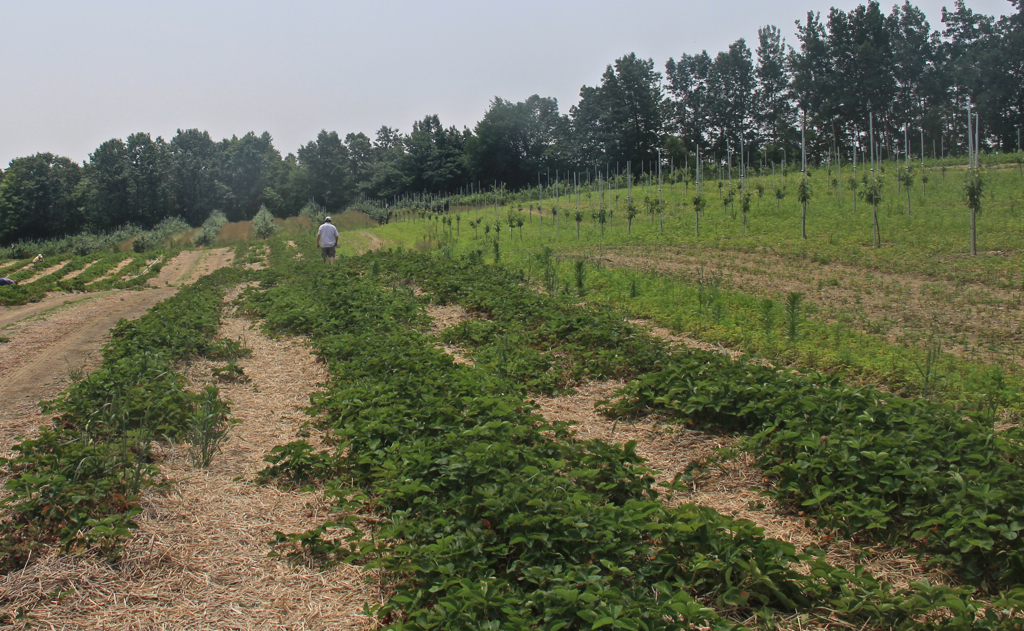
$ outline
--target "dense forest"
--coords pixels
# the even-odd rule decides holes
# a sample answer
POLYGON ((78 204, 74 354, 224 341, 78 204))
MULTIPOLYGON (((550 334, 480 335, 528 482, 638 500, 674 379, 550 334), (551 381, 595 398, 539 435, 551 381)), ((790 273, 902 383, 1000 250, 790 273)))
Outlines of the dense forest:
POLYGON ((436 114, 414 122, 408 134, 384 125, 375 134, 323 132, 293 153, 282 156, 267 132, 217 141, 199 129, 179 130, 169 141, 143 132, 101 143, 83 164, 47 152, 15 159, 0 174, 0 243, 111 229, 128 223, 148 227, 175 215, 197 226, 214 210, 222 210, 232 221, 252 218, 262 204, 278 216, 294 215, 310 200, 334 213, 361 199, 392 201, 403 195, 488 189, 497 182, 513 190, 568 171, 615 170, 631 161, 633 174, 661 163, 692 168, 697 150, 704 160, 735 164, 740 151, 752 168, 800 158, 802 134, 811 160, 852 159, 853 151, 865 151, 869 116, 873 119, 877 149, 885 155, 943 156, 966 153, 968 111, 977 116, 982 150, 1004 152, 1018 150, 1024 113, 1024 0, 1011 0, 1016 12, 998 19, 971 11, 961 0, 942 14, 942 30, 933 30, 920 10, 908 2, 885 13, 876 1, 846 11, 810 12, 797 26, 797 41, 789 45, 774 25, 758 30, 755 50, 742 38, 714 56, 704 52, 668 60, 660 73, 653 62, 629 53, 607 66, 598 85, 581 87, 579 103, 562 114, 555 99, 535 95, 519 103, 496 98, 472 130, 444 126, 436 114))

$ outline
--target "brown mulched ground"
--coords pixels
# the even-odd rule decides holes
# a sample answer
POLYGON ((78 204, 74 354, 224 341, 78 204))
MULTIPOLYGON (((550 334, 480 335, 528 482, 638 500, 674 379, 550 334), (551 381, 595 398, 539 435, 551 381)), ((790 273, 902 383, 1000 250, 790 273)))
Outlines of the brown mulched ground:
POLYGON ((155 304, 173 295, 177 287, 230 262, 232 253, 226 249, 210 251, 209 257, 201 251, 185 251, 168 263, 150 283, 155 289, 127 290, 77 294, 58 293, 47 296, 39 303, 0 308, 0 325, 9 341, 0 345, 0 383, 5 383, 5 402, 0 408, 0 457, 7 457, 19 436, 32 436, 46 419, 40 413, 37 402, 55 397, 65 386, 68 372, 89 371, 99 364, 99 351, 114 324, 122 318, 131 319, 139 317, 155 304))
MULTIPOLYGON (((450 304, 445 306, 431 304, 426 306, 427 315, 432 319, 431 332, 437 336, 441 331, 462 321, 476 317, 459 305, 450 304)), ((473 360, 465 355, 457 345, 444 343, 439 341, 435 346, 451 356, 456 363, 473 365, 473 360)))
POLYGON ((70 262, 70 259, 62 261, 56 265, 45 269, 40 269, 37 273, 30 277, 19 282, 23 285, 31 283, 39 278, 43 277, 61 270, 70 262))
POLYGON ((83 273, 98 262, 101 259, 97 259, 90 262, 83 267, 77 270, 70 272, 64 276, 63 276, 61 280, 69 280, 74 278, 83 273))
POLYGON ((366 231, 362 231, 358 233, 367 239, 368 243, 367 247, 367 251, 372 251, 386 247, 389 243, 371 232, 366 231))
MULTIPOLYGON (((228 317, 220 336, 243 341, 254 353, 237 361, 251 382, 220 384, 222 397, 232 401, 232 415, 243 422, 233 427, 224 448, 206 471, 194 467, 183 444, 160 452, 162 471, 173 483, 169 492, 147 493, 138 528, 119 565, 92 558, 50 557, 0 579, 0 606, 32 606, 33 628, 106 629, 368 629, 372 622, 362 615, 363 604, 383 601, 380 583, 356 567, 343 564, 327 570, 267 558, 275 531, 302 532, 326 520, 326 507, 318 493, 300 493, 250 483, 255 473, 264 466, 262 459, 274 446, 290 441, 306 418, 301 408, 308 404, 308 394, 328 378, 324 366, 317 363, 303 339, 270 339, 244 319, 228 317)), ((211 381, 211 362, 201 361, 188 366, 187 374, 196 389, 211 381)))
MULTIPOLYGON (((798 549, 814 546, 825 549, 829 563, 852 568, 861 564, 875 575, 903 588, 912 581, 926 579, 934 583, 950 583, 950 578, 941 572, 925 569, 913 558, 892 547, 864 548, 808 525, 804 516, 762 495, 772 485, 754 465, 754 459, 749 453, 741 452, 737 457, 712 464, 686 492, 673 493, 668 501, 674 504, 693 503, 709 507, 724 515, 730 515, 749 520, 764 529, 766 536, 793 543, 798 549)), ((668 483, 692 462, 708 462, 720 448, 734 448, 740 436, 689 429, 663 420, 654 415, 631 422, 616 422, 596 413, 596 401, 611 399, 624 382, 611 381, 582 384, 574 394, 558 397, 538 397, 539 413, 548 420, 572 423, 579 438, 623 444, 633 439, 637 444, 636 450, 656 472, 659 483, 668 483)))

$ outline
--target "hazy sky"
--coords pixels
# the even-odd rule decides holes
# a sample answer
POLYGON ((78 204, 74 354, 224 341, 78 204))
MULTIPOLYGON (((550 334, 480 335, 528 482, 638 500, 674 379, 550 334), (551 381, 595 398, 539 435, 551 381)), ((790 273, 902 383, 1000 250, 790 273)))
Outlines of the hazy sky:
MULTIPOLYGON (((794 25, 809 9, 826 13, 831 5, 848 10, 861 2, 719 0, 715 2, 682 0, 555 2, 417 2, 119 1, 0 1, 0 163, 4 168, 13 157, 48 151, 82 161, 103 141, 142 130, 169 140, 178 128, 206 128, 215 139, 251 131, 269 131, 282 154, 294 151, 323 129, 345 133, 362 131, 371 136, 383 124, 408 132, 413 121, 436 112, 445 126, 474 127, 495 95, 518 102, 533 94, 556 97, 563 112, 576 103, 581 85, 596 85, 606 65, 630 51, 653 60, 660 71, 668 58, 707 49, 712 55, 742 36, 754 50, 759 26, 777 24, 795 46, 794 25)), ((1013 9, 1006 0, 968 0, 968 6, 985 14, 1005 14, 1013 9)), ((941 28, 941 8, 954 0, 920 0, 933 28, 941 28)))

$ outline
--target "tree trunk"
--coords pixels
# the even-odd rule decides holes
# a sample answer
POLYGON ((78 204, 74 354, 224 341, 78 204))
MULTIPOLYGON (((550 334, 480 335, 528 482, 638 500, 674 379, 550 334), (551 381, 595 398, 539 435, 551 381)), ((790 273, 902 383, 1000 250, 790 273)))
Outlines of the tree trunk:
POLYGON ((807 239, 806 230, 806 217, 807 205, 806 201, 802 203, 802 211, 801 224, 802 238, 807 239))
POLYGON ((877 205, 873 200, 872 204, 873 226, 873 246, 877 248, 880 244, 880 233, 878 224, 877 205))
POLYGON ((970 234, 970 238, 971 256, 977 256, 976 241, 976 214, 974 209, 972 207, 971 211, 970 234))

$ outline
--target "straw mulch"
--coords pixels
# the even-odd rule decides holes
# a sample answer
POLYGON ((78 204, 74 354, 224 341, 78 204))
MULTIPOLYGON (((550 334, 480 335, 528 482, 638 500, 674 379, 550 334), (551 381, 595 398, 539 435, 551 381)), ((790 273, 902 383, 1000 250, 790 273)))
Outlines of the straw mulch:
POLYGON ((97 259, 87 263, 84 267, 74 270, 63 276, 61 280, 69 280, 74 278, 83 273, 98 262, 101 259, 97 259))
MULTIPOLYGON (((308 404, 308 394, 328 377, 301 339, 270 339, 241 319, 227 318, 221 336, 243 341, 254 353, 237 361, 251 382, 220 384, 222 396, 232 402, 232 415, 243 422, 232 429, 228 440, 207 471, 193 467, 185 444, 158 450, 159 466, 172 484, 168 492, 151 492, 145 496, 137 530, 120 563, 114 565, 93 557, 70 558, 54 555, 0 579, 0 608, 32 607, 33 628, 104 629, 368 629, 373 623, 361 613, 364 605, 382 602, 382 589, 357 567, 343 564, 327 570, 309 566, 295 566, 267 557, 275 531, 300 532, 316 527, 327 518, 327 507, 318 494, 295 492, 251 484, 252 476, 265 465, 262 460, 274 446, 293 440, 297 428, 307 419, 300 408, 308 404)), ((186 372, 196 389, 210 380, 210 362, 193 363, 186 372)))
MULTIPOLYGON (((426 306, 426 313, 432 319, 430 332, 434 335, 438 335, 444 330, 465 320, 473 319, 475 316, 459 305, 451 304, 442 306, 430 304, 426 306)), ((435 346, 451 356, 454 362, 473 365, 472 359, 466 357, 459 346, 440 342, 435 346)))
POLYGON ((90 285, 114 278, 118 277, 122 269, 123 269, 134 261, 132 258, 128 257, 119 262, 116 266, 103 275, 85 284, 90 285))
POLYGON ((366 239, 365 251, 372 251, 386 247, 389 243, 371 232, 366 231, 362 231, 357 234, 366 239))
POLYGON ((727 348, 723 346, 676 333, 666 328, 650 325, 648 320, 641 319, 628 319, 627 321, 635 325, 641 326, 647 330, 654 336, 672 343, 679 344, 693 349, 719 353, 727 356, 731 359, 736 360, 742 356, 743 352, 739 350, 727 348))
POLYGON ((147 280, 147 285, 154 287, 160 287, 179 284, 192 270, 205 253, 201 250, 184 250, 173 258, 165 262, 157 276, 147 280))
MULTIPOLYGON (((573 394, 557 397, 542 396, 535 399, 541 415, 549 421, 573 423, 578 439, 597 439, 620 444, 633 440, 637 443, 636 452, 647 460, 659 483, 669 483, 692 462, 703 463, 688 490, 667 494, 666 501, 672 504, 695 503, 713 508, 720 513, 750 520, 763 529, 766 536, 793 543, 800 550, 812 545, 824 549, 830 563, 851 568, 861 564, 877 576, 899 587, 906 587, 911 581, 925 579, 937 583, 950 583, 950 577, 936 570, 926 569, 914 558, 897 549, 886 546, 864 547, 813 527, 810 518, 763 495, 772 483, 754 465, 752 454, 741 452, 733 458, 718 460, 718 450, 734 448, 741 436, 688 429, 653 415, 630 422, 616 422, 596 413, 596 401, 613 398, 615 391, 626 384, 621 381, 583 383, 573 394)), ((742 352, 678 334, 664 328, 649 326, 646 320, 629 320, 635 324, 645 326, 653 335, 674 344, 723 354, 734 360, 742 357, 742 352)), ((457 305, 428 305, 426 311, 433 320, 431 330, 435 334, 474 315, 457 305)), ((451 345, 438 345, 447 353, 461 359, 461 348, 451 345)))
POLYGON ((269 254, 269 246, 265 244, 253 249, 253 252, 258 260, 254 262, 247 262, 245 265, 246 269, 257 270, 265 269, 267 266, 266 259, 269 254))
POLYGON ((65 260, 51 267, 38 270, 35 274, 28 278, 22 280, 19 284, 23 285, 31 283, 40 278, 57 272, 64 268, 71 260, 65 260))
POLYGON ((595 402, 613 398, 615 390, 623 386, 623 381, 583 383, 574 394, 558 397, 538 397, 539 413, 550 421, 562 421, 574 424, 579 439, 597 439, 621 444, 634 439, 637 453, 646 459, 660 483, 669 483, 693 461, 704 464, 701 470, 693 472, 694 480, 685 491, 670 493, 666 499, 670 504, 693 503, 713 508, 720 513, 750 520, 763 529, 766 536, 790 542, 800 549, 815 545, 825 550, 830 563, 851 568, 861 564, 877 576, 903 588, 911 581, 924 579, 939 583, 949 583, 951 579, 943 573, 923 568, 916 558, 889 546, 861 547, 832 533, 814 528, 808 517, 763 495, 772 484, 754 465, 754 459, 749 453, 741 452, 735 457, 719 461, 714 457, 719 449, 735 447, 740 436, 688 429, 652 415, 632 422, 611 420, 595 412, 595 402))
POLYGON ((192 282, 223 267, 230 265, 234 258, 234 251, 228 248, 218 248, 203 251, 203 255, 186 276, 182 278, 182 282, 192 282))

